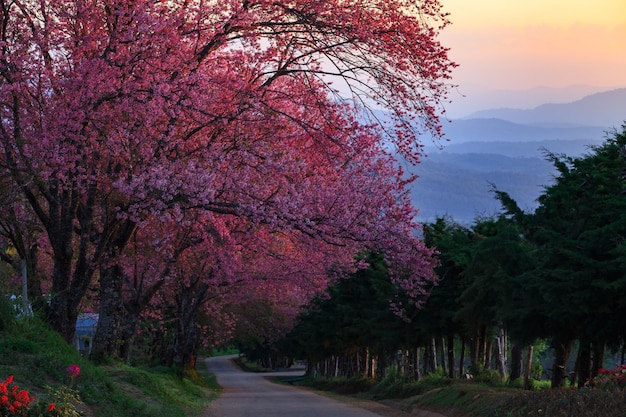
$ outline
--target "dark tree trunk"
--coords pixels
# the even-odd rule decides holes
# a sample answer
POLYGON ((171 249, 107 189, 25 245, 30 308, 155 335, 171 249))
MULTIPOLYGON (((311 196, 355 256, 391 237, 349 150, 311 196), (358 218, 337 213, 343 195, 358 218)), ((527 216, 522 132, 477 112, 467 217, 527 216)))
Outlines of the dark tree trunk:
POLYGON ((119 333, 120 337, 119 350, 119 356, 127 365, 131 365, 132 359, 132 353, 138 326, 139 326, 139 313, 136 311, 130 311, 126 309, 127 314, 128 314, 124 321, 119 333))
POLYGON ((591 369, 591 377, 597 377, 599 369, 603 367, 604 362, 605 348, 605 344, 600 342, 593 344, 593 359, 591 369))
POLYGON ((485 357, 483 369, 494 369, 493 365, 494 351, 494 345, 493 340, 488 340, 486 344, 485 351, 485 357))
POLYGON ((109 357, 117 357, 121 334, 122 322, 127 315, 124 307, 123 292, 124 273, 122 267, 115 261, 126 246, 136 227, 135 223, 129 220, 111 223, 107 235, 112 236, 108 242, 108 249, 100 267, 100 303, 98 323, 91 353, 91 359, 97 362, 102 361, 109 357))
POLYGON ((50 193, 58 198, 48 200, 48 211, 50 215, 46 216, 34 198, 27 192, 27 196, 45 227, 53 252, 52 297, 49 310, 48 320, 52 327, 69 343, 73 343, 79 308, 88 289, 104 249, 110 241, 102 236, 95 249, 91 248, 94 228, 93 214, 95 186, 89 187, 86 197, 78 210, 79 203, 73 190, 60 191, 53 184, 50 188, 50 193), (80 234, 75 242, 75 224, 78 220, 80 234))
POLYGON ((71 261, 72 251, 68 249, 67 253, 54 253, 54 263, 52 280, 51 297, 49 312, 47 320, 53 329, 59 333, 66 342, 72 344, 74 338, 76 321, 78 316, 78 310, 72 308, 71 295, 69 289, 69 285, 71 274, 71 261))
POLYGON ((466 341, 467 340, 463 337, 461 340, 461 348, 459 362, 459 376, 463 377, 465 373, 464 365, 465 365, 466 342, 466 341))
POLYGON ((532 389, 532 366, 533 352, 534 348, 531 344, 528 348, 526 363, 524 375, 524 389, 528 390, 532 389))
POLYGON ((171 363, 177 367, 186 370, 190 370, 195 369, 195 363, 197 354, 198 338, 197 314, 203 302, 206 293, 209 287, 206 283, 196 283, 196 285, 182 288, 178 295, 178 301, 177 322, 172 350, 171 363))
POLYGON ((411 351, 411 359, 413 370, 413 377, 415 381, 417 381, 421 378, 420 367, 420 349, 421 348, 417 347, 411 351))
POLYGON ((581 340, 577 357, 576 366, 576 370, 578 385, 580 389, 591 375, 591 346, 589 342, 581 340))
POLYGON ((437 350, 439 354, 439 365, 437 366, 441 367, 442 374, 446 374, 447 373, 446 362, 446 351, 445 338, 441 337, 435 339, 439 342, 436 345, 437 350))
POLYGON ((120 335, 119 355, 126 363, 130 365, 132 352, 133 347, 140 321, 140 316, 146 306, 148 305, 152 298, 164 284, 164 279, 160 279, 155 283, 144 290, 143 280, 139 280, 139 284, 137 288, 133 287, 129 288, 131 294, 130 298, 124 301, 124 308, 127 315, 122 324, 120 335))
POLYGON ((436 372, 437 367, 436 342, 435 338, 431 337, 424 350, 424 374, 428 375, 427 374, 436 372))
POLYGON ((477 333, 475 333, 469 338, 468 342, 470 361, 469 369, 468 373, 475 374, 477 369, 476 364, 478 363, 479 339, 477 333))
POLYGON ((118 344, 120 337, 121 322, 125 314, 122 298, 123 273, 120 266, 114 265, 106 268, 101 268, 100 275, 100 303, 98 323, 93 341, 93 345, 90 357, 94 362, 98 363, 117 356, 118 344))
POLYGON ((447 350, 448 366, 448 370, 449 370, 448 374, 450 378, 455 378, 455 363, 454 340, 454 335, 448 335, 447 338, 447 350))
POLYGON ((518 379, 522 376, 523 347, 517 343, 512 346, 511 353, 511 366, 509 378, 510 381, 514 381, 518 379))
POLYGON ((555 357, 552 372, 552 379, 551 384, 552 388, 560 388, 564 387, 567 379, 567 365, 571 352, 573 341, 571 340, 556 339, 553 343, 553 347, 555 352, 555 357))
POLYGON ((507 348, 508 344, 506 332, 502 324, 500 324, 495 346, 496 352, 496 368, 500 374, 500 375, 503 380, 506 378, 507 370, 507 348))

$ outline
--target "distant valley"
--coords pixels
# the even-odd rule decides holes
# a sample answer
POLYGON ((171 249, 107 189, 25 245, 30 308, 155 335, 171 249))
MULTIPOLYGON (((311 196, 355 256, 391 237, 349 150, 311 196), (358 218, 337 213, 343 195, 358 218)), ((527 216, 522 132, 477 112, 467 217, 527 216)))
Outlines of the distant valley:
POLYGON ((411 169, 420 177, 412 186, 411 196, 415 206, 419 209, 418 220, 422 222, 431 222, 437 216, 448 215, 461 224, 471 224, 477 217, 495 215, 500 208, 491 191, 492 184, 511 195, 523 209, 532 210, 536 207, 536 199, 541 193, 544 186, 550 184, 555 174, 554 167, 544 159, 545 151, 577 157, 588 151, 590 145, 600 145, 610 132, 619 128, 626 119, 626 88, 589 95, 570 103, 556 104, 544 104, 532 109, 495 109, 476 112, 468 117, 444 123, 444 131, 449 141, 441 151, 435 144, 426 143, 427 156, 418 166, 411 169))

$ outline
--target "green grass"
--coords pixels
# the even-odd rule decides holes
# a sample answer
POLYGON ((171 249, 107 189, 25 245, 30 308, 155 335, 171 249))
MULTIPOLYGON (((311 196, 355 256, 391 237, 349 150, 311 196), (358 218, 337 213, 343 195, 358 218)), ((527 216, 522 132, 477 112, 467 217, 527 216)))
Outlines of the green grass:
MULTIPOLYGON (((59 388, 70 384, 67 368, 70 364, 77 364, 82 371, 73 384, 84 404, 81 408, 85 415, 97 417, 185 417, 199 415, 212 399, 216 398, 219 388, 214 378, 203 368, 198 370, 202 376, 183 376, 171 368, 142 368, 116 364, 100 367, 96 366, 70 346, 55 332, 50 330, 34 317, 11 320, 4 320, 0 330, 0 381, 4 381, 9 375, 13 375, 15 384, 31 393, 36 399, 43 398, 47 392, 46 387, 59 388)), ((199 368, 205 365, 199 362, 199 368)))
POLYGON ((405 381, 391 374, 378 383, 365 383, 359 378, 307 379, 303 384, 316 389, 373 400, 391 399, 402 404, 406 409, 426 409, 448 415, 471 417, 519 417, 524 416, 547 417, 622 417, 626 415, 626 392, 622 390, 608 392, 598 389, 549 389, 549 383, 536 381, 533 391, 522 390, 520 384, 508 384, 489 377, 482 381, 451 379, 439 374, 426 375, 416 382, 405 381))

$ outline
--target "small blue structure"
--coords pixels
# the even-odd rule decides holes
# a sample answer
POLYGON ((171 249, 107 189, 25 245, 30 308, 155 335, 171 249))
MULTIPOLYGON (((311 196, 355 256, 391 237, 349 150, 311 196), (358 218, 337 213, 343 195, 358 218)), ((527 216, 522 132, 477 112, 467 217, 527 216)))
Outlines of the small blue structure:
POLYGON ((96 331, 99 315, 95 313, 87 313, 79 315, 76 324, 76 329, 73 343, 77 350, 82 354, 87 356, 90 354, 92 346, 92 341, 96 331))

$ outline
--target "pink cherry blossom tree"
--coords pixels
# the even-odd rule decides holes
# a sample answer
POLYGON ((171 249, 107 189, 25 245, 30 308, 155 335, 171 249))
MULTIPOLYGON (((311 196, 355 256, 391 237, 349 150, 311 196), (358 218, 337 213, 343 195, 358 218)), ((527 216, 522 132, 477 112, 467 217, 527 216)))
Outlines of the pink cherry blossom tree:
MULTIPOLYGON (((305 1, 97 0, 0 0, 0 145, 3 167, 32 209, 48 239, 52 254, 50 322, 67 340, 71 340, 79 308, 94 277, 99 277, 101 318, 105 323, 118 307, 113 301, 122 290, 124 276, 121 258, 136 231, 156 218, 186 226, 186 211, 195 210, 211 213, 209 217, 231 216, 243 218, 253 234, 255 225, 315 240, 352 253, 362 246, 375 246, 388 252, 403 285, 419 294, 423 280, 431 280, 432 256, 413 235, 413 212, 404 193, 405 182, 384 148, 390 139, 407 159, 417 161, 421 152, 420 132, 439 132, 438 115, 453 64, 437 40, 437 32, 448 23, 437 0, 344 1, 314 2, 305 1), (358 123, 359 110, 378 105, 390 109, 394 123, 370 128, 358 123)), ((202 268, 177 279, 199 279, 206 287, 202 268)))

